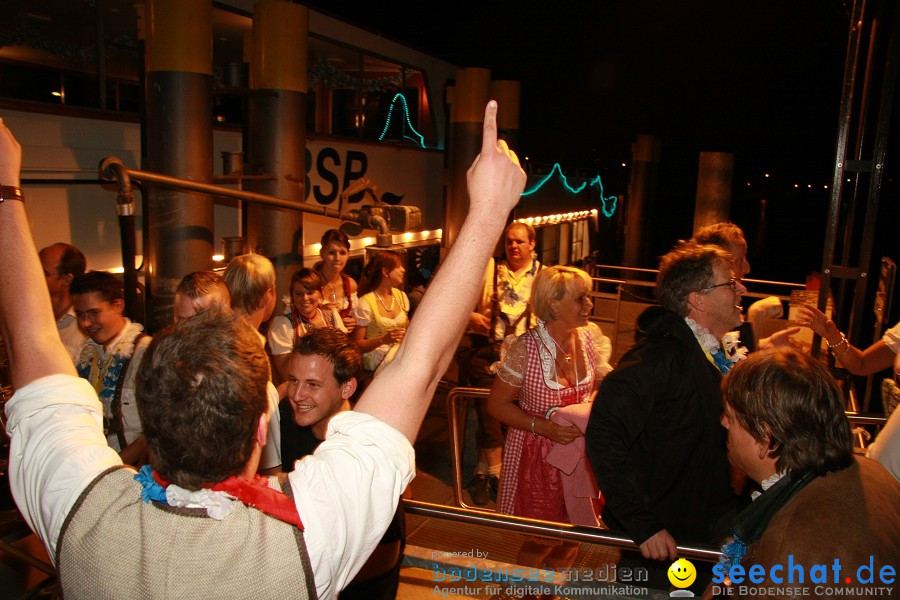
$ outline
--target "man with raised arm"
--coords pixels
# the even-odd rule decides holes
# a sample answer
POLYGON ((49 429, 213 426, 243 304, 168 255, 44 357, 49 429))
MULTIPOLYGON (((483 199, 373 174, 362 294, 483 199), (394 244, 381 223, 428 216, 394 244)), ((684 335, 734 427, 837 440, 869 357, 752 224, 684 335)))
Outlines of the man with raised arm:
POLYGON ((15 396, 7 403, 11 485, 20 510, 48 548, 67 598, 201 597, 333 598, 363 564, 388 525, 401 492, 414 475, 413 440, 469 316, 490 251, 524 187, 525 177, 514 154, 497 138, 496 101, 486 107, 482 150, 469 171, 470 210, 459 237, 423 300, 394 361, 370 385, 354 410, 336 415, 329 424, 325 442, 284 480, 254 476, 265 437, 267 361, 251 328, 240 318, 205 314, 181 321, 171 334, 158 336, 145 356, 138 382, 138 402, 153 460, 141 474, 125 467, 103 438, 101 407, 91 387, 78 379, 57 333, 18 187, 21 150, 11 133, 0 123, 0 256, 0 330, 9 345, 15 396))

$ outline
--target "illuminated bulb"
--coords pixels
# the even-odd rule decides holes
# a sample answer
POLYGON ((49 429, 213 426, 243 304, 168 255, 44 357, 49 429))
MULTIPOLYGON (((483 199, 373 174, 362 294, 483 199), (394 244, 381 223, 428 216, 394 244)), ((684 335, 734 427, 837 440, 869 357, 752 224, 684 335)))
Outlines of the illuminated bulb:
POLYGON ((795 184, 794 186, 795 190, 797 188, 799 188, 799 184, 795 184))
POLYGON ((412 240, 413 236, 413 233, 411 232, 407 232, 403 234, 403 237, 405 241, 409 241, 412 240))
POLYGON ((366 246, 373 244, 376 240, 375 239, 370 237, 367 237, 362 240, 363 241, 363 245, 366 246))
POLYGON ((770 176, 770 174, 769 173, 765 173, 764 176, 765 178, 769 178, 770 176))
POLYGON ((321 243, 314 243, 312 246, 314 252, 318 254, 321 251, 322 247, 321 243))
POLYGON ((224 255, 220 254, 217 254, 212 256, 212 260, 215 262, 219 262, 224 260, 224 255))
POLYGON ((110 273, 116 274, 120 274, 124 273, 124 267, 119 267, 108 269, 109 274, 110 273))
POLYGON ((591 215, 596 215, 598 214, 598 210, 597 209, 593 209, 590 211, 591 215))
POLYGON ((812 184, 808 184, 808 189, 812 189, 813 187, 813 185, 812 184))
POLYGON ((442 229, 437 229, 439 230, 436 230, 437 237, 442 237, 442 229))

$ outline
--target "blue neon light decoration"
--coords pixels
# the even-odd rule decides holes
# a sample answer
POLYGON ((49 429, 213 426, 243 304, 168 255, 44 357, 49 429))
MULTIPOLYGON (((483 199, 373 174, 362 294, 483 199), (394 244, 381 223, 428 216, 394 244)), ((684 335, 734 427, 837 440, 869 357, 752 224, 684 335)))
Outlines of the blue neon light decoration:
POLYGON ((403 108, 405 121, 408 127, 415 135, 418 139, 409 136, 404 134, 404 138, 418 143, 420 147, 425 148, 424 137, 416 131, 411 122, 407 102, 402 93, 396 93, 391 102, 387 118, 383 130, 378 138, 381 142, 389 129, 395 105, 398 100, 401 102, 403 108))
POLYGON ((602 205, 602 212, 607 218, 612 217, 615 212, 618 198, 615 196, 606 197, 604 194, 604 189, 602 181, 599 175, 598 175, 588 182, 584 182, 576 188, 569 185, 568 180, 563 172, 559 163, 555 163, 550 173, 548 174, 530 189, 523 192, 520 196, 525 197, 534 194, 550 180, 554 173, 558 173, 561 183, 567 190, 573 194, 577 194, 581 192, 586 188, 590 186, 597 186, 602 205))

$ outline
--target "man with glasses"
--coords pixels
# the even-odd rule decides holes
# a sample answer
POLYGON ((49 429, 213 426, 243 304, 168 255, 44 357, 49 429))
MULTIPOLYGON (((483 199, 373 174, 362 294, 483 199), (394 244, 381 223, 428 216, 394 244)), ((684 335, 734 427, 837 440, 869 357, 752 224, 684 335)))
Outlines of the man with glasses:
POLYGON ((660 306, 648 307, 637 320, 638 340, 601 384, 586 433, 587 450, 600 488, 606 500, 603 518, 611 528, 624 531, 639 545, 644 565, 663 576, 658 585, 666 588, 664 570, 676 556, 676 543, 709 543, 721 539, 734 512, 734 497, 729 484, 729 468, 724 444, 725 432, 719 421, 722 410, 720 387, 722 377, 743 354, 721 339, 741 323, 741 296, 746 290, 732 270, 731 256, 720 248, 684 242, 661 258, 656 291, 660 306))
MULTIPOLYGON (((747 312, 747 319, 736 329, 740 334, 741 344, 751 352, 772 347, 794 347, 790 337, 800 331, 799 327, 783 329, 766 338, 757 340, 753 324, 759 326, 758 320, 764 317, 780 318, 783 313, 781 302, 777 297, 771 296, 754 303, 747 312)), ((700 228, 690 240, 695 243, 717 246, 727 251, 731 256, 732 270, 737 278, 742 279, 749 273, 751 268, 747 258, 748 247, 743 230, 734 223, 720 222, 700 228)))

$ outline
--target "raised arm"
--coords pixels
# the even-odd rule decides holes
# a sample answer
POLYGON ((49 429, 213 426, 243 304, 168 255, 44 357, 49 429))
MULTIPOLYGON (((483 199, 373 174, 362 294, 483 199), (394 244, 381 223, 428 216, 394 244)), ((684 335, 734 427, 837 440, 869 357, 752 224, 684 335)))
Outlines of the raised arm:
MULTIPOLYGON (((48 292, 27 219, 24 203, 16 200, 5 200, 0 205, 0 265, 0 330, 9 352, 13 387, 19 388, 41 377, 56 373, 75 375, 74 366, 60 339, 54 320, 48 292)), ((18 187, 20 183, 21 147, 0 118, 0 185, 18 187)))
POLYGON ((469 211, 458 237, 419 306, 395 358, 372 382, 357 405, 355 410, 371 414, 399 430, 410 440, 414 440, 438 381, 445 371, 476 303, 487 261, 512 209, 523 191, 526 179, 516 156, 502 140, 497 140, 497 102, 492 100, 486 107, 481 151, 468 171, 469 211))

